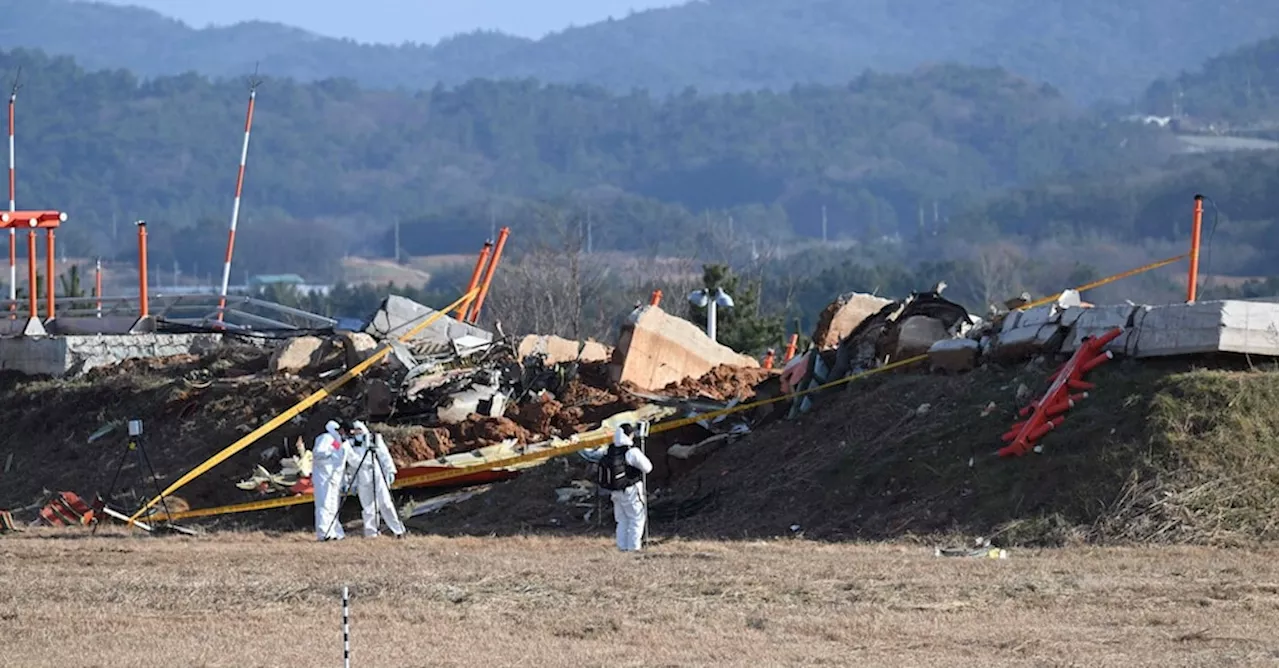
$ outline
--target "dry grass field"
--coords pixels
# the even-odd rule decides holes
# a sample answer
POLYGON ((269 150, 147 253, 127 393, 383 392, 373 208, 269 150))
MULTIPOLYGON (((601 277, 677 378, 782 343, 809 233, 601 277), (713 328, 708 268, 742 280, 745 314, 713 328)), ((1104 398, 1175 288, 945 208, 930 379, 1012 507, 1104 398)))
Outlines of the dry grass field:
POLYGON ((304 534, 217 533, 193 539, 32 531, 0 539, 0 664, 7 666, 341 666, 340 589, 351 587, 353 666, 475 666, 872 665, 1191 666, 1276 665, 1277 656, 1277 551, 1194 548, 1068 548, 1042 551, 1014 550, 1008 560, 934 557, 930 546, 831 544, 798 541, 661 543, 642 555, 619 555, 606 538, 447 538, 415 536, 403 541, 349 539, 339 544, 317 545, 304 534))

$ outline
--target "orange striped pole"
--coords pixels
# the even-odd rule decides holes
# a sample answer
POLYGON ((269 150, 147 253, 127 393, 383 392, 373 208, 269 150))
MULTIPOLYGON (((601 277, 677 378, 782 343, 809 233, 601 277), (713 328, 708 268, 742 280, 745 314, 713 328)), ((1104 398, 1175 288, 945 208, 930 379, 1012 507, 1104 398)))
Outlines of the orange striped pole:
POLYGON ((476 324, 489 289, 510 231, 508 227, 503 227, 500 231, 493 253, 483 279, 479 293, 472 307, 468 321, 476 324))
POLYGON ((788 342, 784 355, 784 363, 791 361, 795 355, 798 342, 798 334, 792 334, 788 342))
POLYGON ((145 318, 149 316, 149 305, 147 263, 147 234, 145 221, 137 221, 138 228, 139 278, 140 318, 145 318))
MULTIPOLYGON (((493 245, 492 241, 486 240, 479 254, 467 287, 464 294, 470 294, 477 286, 479 282, 487 260, 493 245)), ((463 321, 474 299, 465 299, 455 311, 455 319, 459 321, 463 321)))
POLYGON ((650 305, 656 307, 660 304, 663 294, 661 289, 657 289, 652 292, 651 296, 650 305))
POLYGON ((102 267, 101 260, 99 257, 95 263, 95 286, 94 290, 96 301, 96 317, 101 319, 102 311, 102 267))
POLYGON ((256 96, 256 82, 251 86, 246 116, 244 137, 238 170, 230 227, 224 262, 224 269, 222 278, 217 320, 223 321, 228 291, 235 237, 241 204, 241 199, 256 96))
POLYGON ((1203 196, 1197 193, 1194 198, 1193 220, 1189 267, 1187 299, 1187 303, 1195 303, 1197 296, 1198 272, 1198 264, 1200 252, 1203 211, 1203 196))
POLYGON ((56 271, 55 260, 55 228, 46 228, 46 278, 45 282, 46 292, 46 319, 52 321, 55 317, 55 275, 56 271))
POLYGON ((763 360, 762 367, 766 370, 770 370, 773 368, 775 360, 775 352, 773 348, 769 348, 763 360))
POLYGON ((27 231, 28 272, 29 292, 28 298, 30 318, 34 318, 38 317, 38 298, 37 269, 36 232, 33 228, 27 231))

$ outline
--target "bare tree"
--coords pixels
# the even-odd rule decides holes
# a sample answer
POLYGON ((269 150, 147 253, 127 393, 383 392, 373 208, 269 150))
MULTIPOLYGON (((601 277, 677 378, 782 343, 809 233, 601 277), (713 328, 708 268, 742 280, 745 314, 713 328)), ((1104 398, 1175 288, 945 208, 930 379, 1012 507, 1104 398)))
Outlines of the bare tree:
POLYGON ((607 264, 585 253, 584 229, 575 216, 559 208, 548 208, 542 215, 537 233, 539 238, 527 250, 499 268, 488 299, 494 308, 490 311, 509 333, 553 334, 577 340, 599 333, 586 324, 586 305, 602 298, 610 276, 610 269, 607 264))
POLYGON ((1023 289, 1026 258, 1022 250, 1015 244, 1002 242, 982 246, 975 250, 973 260, 974 274, 969 280, 971 294, 982 302, 984 306, 1001 303, 1017 294, 1023 289))

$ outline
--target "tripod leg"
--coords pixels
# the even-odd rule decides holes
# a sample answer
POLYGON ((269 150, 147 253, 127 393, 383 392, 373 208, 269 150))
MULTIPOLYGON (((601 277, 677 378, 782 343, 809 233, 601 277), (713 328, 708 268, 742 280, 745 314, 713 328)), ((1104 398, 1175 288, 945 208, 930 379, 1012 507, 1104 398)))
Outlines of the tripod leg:
MULTIPOLYGON (((125 462, 127 458, 127 448, 126 451, 121 453, 119 462, 109 485, 105 496, 99 493, 99 498, 103 500, 104 506, 114 492, 114 491, 125 462)), ((99 523, 95 521, 91 534, 96 534, 99 523)))
MULTIPOLYGON (((334 525, 339 522, 339 519, 342 505, 351 495, 350 485, 348 488, 339 498, 338 509, 323 535, 328 536, 333 529, 334 525)), ((361 458, 352 477, 353 485, 369 454, 368 449, 361 458)), ((345 476, 345 462, 343 468, 339 473, 339 485, 345 476)))
POLYGON ((140 437, 137 442, 137 453, 141 464, 145 465, 146 469, 150 473, 153 488, 157 496, 160 500, 161 506, 165 514, 166 522, 171 522, 170 518, 171 514, 165 499, 161 494, 162 490, 158 482, 158 478, 140 437))

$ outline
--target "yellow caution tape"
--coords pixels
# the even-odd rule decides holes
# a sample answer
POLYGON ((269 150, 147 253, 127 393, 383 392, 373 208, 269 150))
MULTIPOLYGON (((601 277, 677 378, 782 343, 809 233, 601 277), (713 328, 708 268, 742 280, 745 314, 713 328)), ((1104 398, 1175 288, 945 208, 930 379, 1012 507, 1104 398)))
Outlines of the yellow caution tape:
MULTIPOLYGON (((384 343, 370 357, 350 369, 341 376, 227 447, 181 477, 167 488, 158 496, 150 500, 128 519, 130 525, 146 511, 158 504, 163 497, 170 495, 191 481, 268 434, 286 422, 335 392, 341 387, 367 370, 387 356, 392 350, 390 343, 384 343)), ((473 289, 447 307, 434 313, 400 337, 400 341, 407 341, 466 300, 474 297, 477 290, 473 289)))
MULTIPOLYGON (((456 479, 477 473, 512 467, 519 464, 539 461, 607 444, 612 441, 612 435, 599 436, 467 466, 443 468, 439 471, 394 480, 393 488, 413 487, 456 479)), ((928 355, 919 355, 845 377, 808 389, 657 424, 651 428, 650 433, 661 433, 723 416, 750 410, 771 404, 786 401, 835 387, 880 373, 914 364, 927 359, 928 355)), ((269 509, 297 505, 313 501, 313 494, 293 496, 182 512, 167 515, 160 513, 148 518, 153 521, 165 519, 176 520, 269 509)))
MULTIPOLYGON (((167 496, 222 461, 261 438, 284 422, 316 403, 390 353, 390 346, 385 344, 373 356, 350 370, 340 378, 249 434, 185 475, 165 490, 161 496, 167 496)), ((605 444, 612 440, 608 435, 467 466, 453 467, 394 481, 393 488, 410 487, 451 480, 478 473, 546 459, 605 444)), ((770 404, 793 399, 927 359, 927 355, 919 355, 805 390, 654 425, 650 433, 660 433, 770 404)), ((183 519, 278 508, 312 502, 313 494, 286 497, 175 513, 171 516, 160 513, 148 519, 183 519)), ((1189 254, 1182 254, 1088 283, 1073 289, 1081 292, 1141 273, 1162 267, 1187 258, 1189 254)), ((476 290, 472 290, 448 307, 435 314, 401 337, 402 341, 410 338, 440 317, 475 296, 476 290)), ((1037 307, 1058 300, 1062 292, 1019 306, 1015 311, 1037 307)), ((155 497, 130 518, 131 523, 145 511, 157 504, 161 497, 155 497)))
MULTIPOLYGON (((1187 258, 1188 254, 1178 256, 1162 260, 1131 270, 1096 280, 1073 289, 1077 292, 1083 292, 1128 277, 1165 266, 1181 260, 1187 258)), ((1020 306, 1014 310, 1025 310, 1054 302, 1064 293, 1060 292, 1020 306)))

